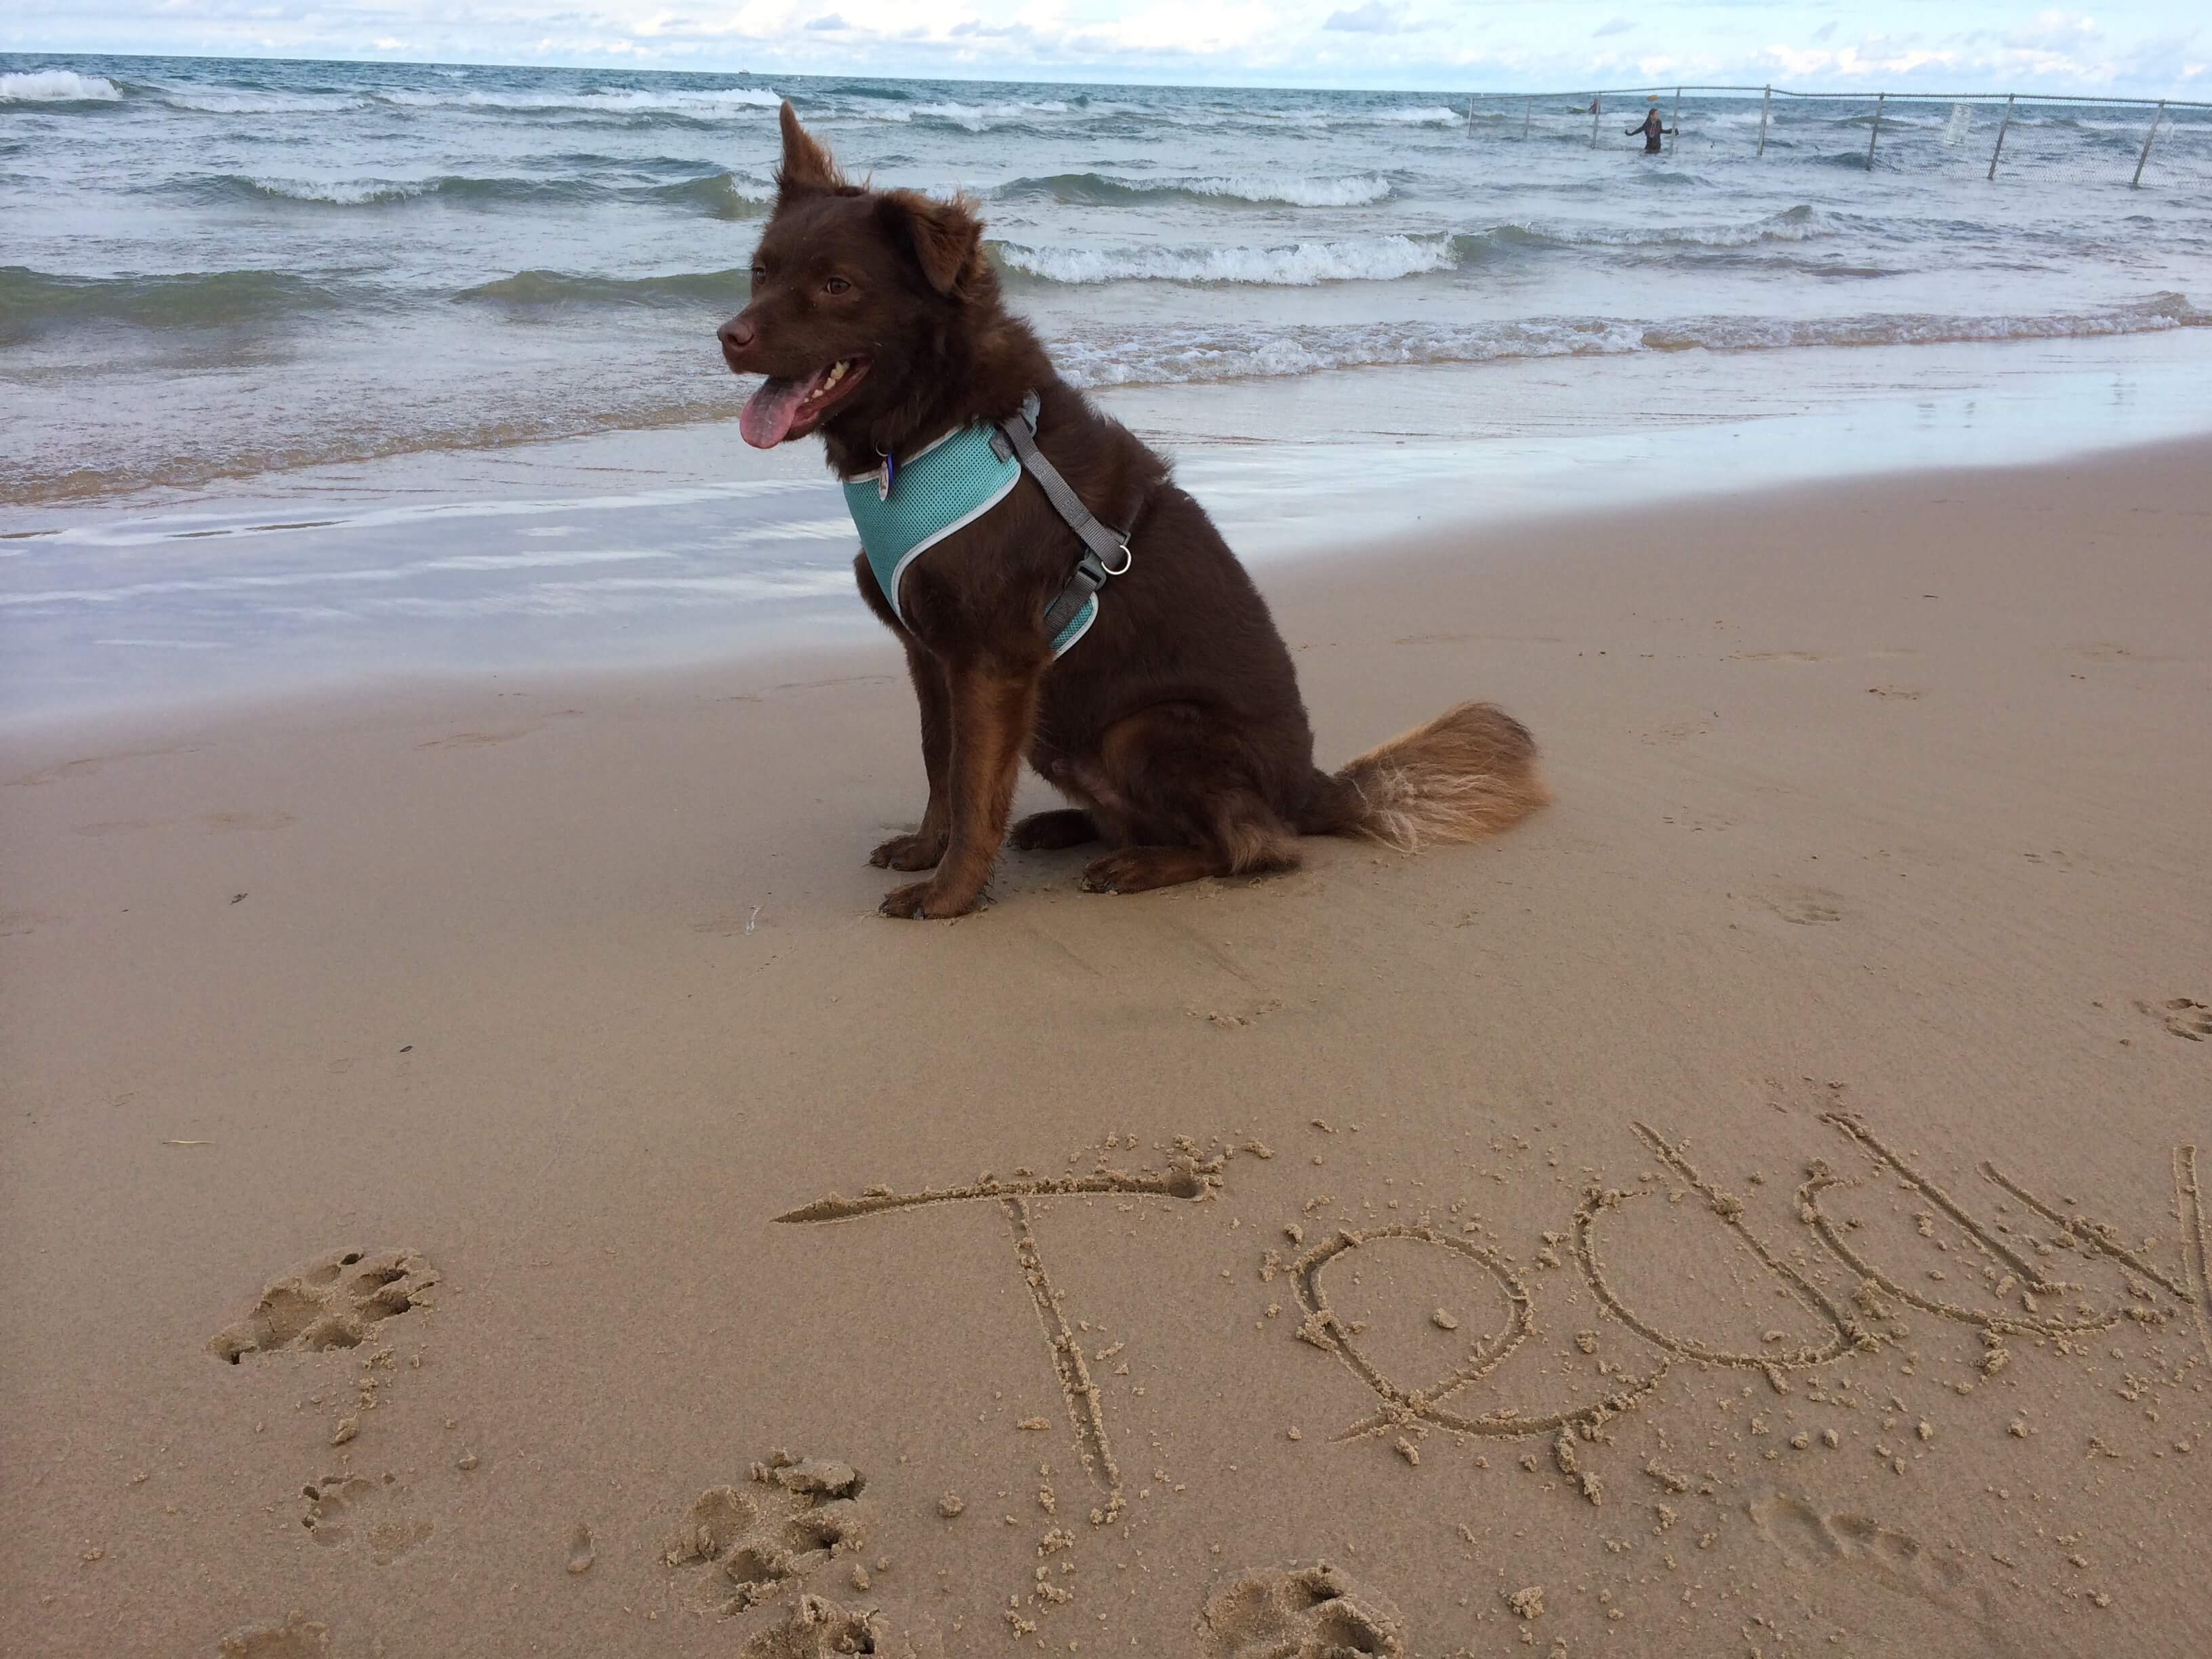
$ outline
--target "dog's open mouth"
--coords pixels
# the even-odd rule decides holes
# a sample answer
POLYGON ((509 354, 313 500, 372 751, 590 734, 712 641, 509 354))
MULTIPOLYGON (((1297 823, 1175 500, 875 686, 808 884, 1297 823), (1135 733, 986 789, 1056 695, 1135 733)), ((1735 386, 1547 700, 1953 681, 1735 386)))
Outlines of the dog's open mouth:
POLYGON ((869 370, 869 359, 856 356, 825 366, 804 377, 769 377, 746 403, 740 416, 740 432, 747 443, 764 450, 811 432, 836 404, 848 397, 869 370))

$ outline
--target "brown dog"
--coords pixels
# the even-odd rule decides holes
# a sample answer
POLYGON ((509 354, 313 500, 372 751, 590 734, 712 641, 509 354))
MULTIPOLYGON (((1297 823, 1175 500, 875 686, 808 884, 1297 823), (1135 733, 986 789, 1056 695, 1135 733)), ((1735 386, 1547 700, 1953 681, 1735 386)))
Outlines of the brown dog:
POLYGON ((972 423, 999 423, 1038 396, 1036 443, 1099 520, 1126 531, 1131 562, 1098 595, 1095 623, 1057 660, 1042 622, 1085 550, 1033 477, 905 568, 891 605, 865 555, 855 564, 862 596, 903 645, 918 700, 929 799, 920 827, 876 848, 873 864, 933 875, 890 892, 881 908, 893 916, 954 917, 978 905, 1002 842, 1023 757, 1075 805, 1014 825, 1013 845, 1031 850, 1106 842, 1083 877, 1088 890, 1129 893, 1215 876, 1295 868, 1302 834, 1363 834, 1408 851, 1503 830, 1546 800, 1529 733, 1494 706, 1467 702, 1327 775, 1313 765, 1311 732, 1289 653, 1260 594, 1201 507, 1172 483, 1166 462, 1060 379, 1031 329, 1006 312, 970 205, 847 183, 785 104, 776 202, 754 258, 750 301, 718 335, 732 370, 769 376, 740 417, 746 441, 763 448, 819 431, 833 471, 860 480, 972 423))

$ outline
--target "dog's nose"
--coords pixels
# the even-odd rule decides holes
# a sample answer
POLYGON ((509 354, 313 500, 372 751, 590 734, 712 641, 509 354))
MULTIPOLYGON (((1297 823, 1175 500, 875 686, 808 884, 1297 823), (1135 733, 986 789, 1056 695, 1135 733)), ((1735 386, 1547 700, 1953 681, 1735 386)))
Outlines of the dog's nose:
POLYGON ((718 337, 726 350, 741 351, 750 347, 757 339, 757 329, 741 315, 726 321, 718 331, 718 337))

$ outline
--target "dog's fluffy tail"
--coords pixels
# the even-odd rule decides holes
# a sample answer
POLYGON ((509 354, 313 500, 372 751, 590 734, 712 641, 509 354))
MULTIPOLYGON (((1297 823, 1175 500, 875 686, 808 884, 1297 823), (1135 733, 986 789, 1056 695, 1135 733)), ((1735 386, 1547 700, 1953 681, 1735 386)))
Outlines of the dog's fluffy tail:
POLYGON ((1300 828, 1303 833, 1364 836, 1410 854, 1433 844, 1468 842, 1504 830, 1545 804, 1551 795, 1537 771, 1535 743, 1525 727, 1494 705, 1472 702, 1456 705, 1426 723, 1361 755, 1333 776, 1318 775, 1313 801, 1300 828))

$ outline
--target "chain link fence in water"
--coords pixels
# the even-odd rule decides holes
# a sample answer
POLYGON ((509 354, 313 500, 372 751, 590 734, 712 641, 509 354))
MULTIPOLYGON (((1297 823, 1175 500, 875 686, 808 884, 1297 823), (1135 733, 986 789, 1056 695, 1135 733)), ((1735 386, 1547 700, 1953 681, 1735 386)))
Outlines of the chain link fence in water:
POLYGON ((1601 153, 1640 150, 1641 137, 1626 131, 1656 107, 1665 123, 1664 151, 1685 167, 1725 161, 1797 161, 1895 175, 1960 178, 2032 187, 2039 179, 2136 189, 2175 198, 2212 199, 2212 102, 1998 94, 1804 94, 1771 88, 1684 86, 1473 97, 1466 126, 1471 140, 1586 147, 1601 153))

